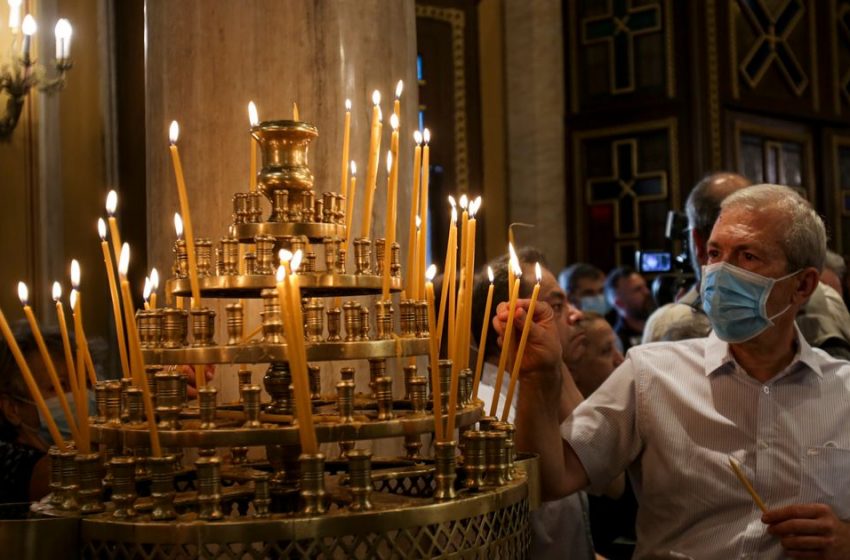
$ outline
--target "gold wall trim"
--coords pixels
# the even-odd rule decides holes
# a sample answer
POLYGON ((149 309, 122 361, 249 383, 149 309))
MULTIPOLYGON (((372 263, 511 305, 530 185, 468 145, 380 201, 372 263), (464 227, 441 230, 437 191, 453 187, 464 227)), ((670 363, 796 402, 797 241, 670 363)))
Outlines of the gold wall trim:
POLYGON ((729 60, 730 82, 733 99, 740 99, 740 91, 737 73, 737 43, 736 22, 738 17, 741 17, 741 12, 737 0, 730 0, 728 12, 728 27, 727 31, 729 35, 729 60))
MULTIPOLYGON (((583 185, 582 177, 585 170, 578 164, 582 159, 582 147, 585 140, 611 136, 615 136, 660 130, 667 130, 669 138, 669 179, 667 185, 671 208, 680 208, 679 177, 678 123, 675 117, 605 128, 575 133, 573 141, 573 169, 575 185, 583 185)), ((587 215, 584 189, 577 188, 573 190, 573 221, 576 225, 574 231, 577 235, 586 231, 587 215)), ((576 249, 578 261, 587 260, 586 247, 580 244, 576 249)))
POLYGON ((448 23, 451 27, 452 33, 452 50, 454 106, 455 115, 454 122, 456 187, 459 192, 464 193, 468 192, 469 184, 468 151, 466 96, 464 31, 465 25, 465 13, 459 9, 438 7, 429 5, 423 5, 416 3, 416 17, 432 19, 448 23))
POLYGON ((665 35, 667 76, 667 92, 670 99, 675 98, 676 94, 675 61, 673 57, 674 44, 674 36, 673 27, 674 23, 672 2, 669 0, 665 0, 664 7, 665 20, 666 24, 664 28, 665 35))
POLYGON ((709 86, 708 90, 709 106, 709 126, 711 151, 710 156, 711 168, 716 171, 722 167, 721 148, 721 138, 720 109, 717 40, 716 6, 714 1, 708 0, 705 4, 708 74, 709 86))
POLYGON ((816 6, 817 2, 811 2, 810 8, 811 12, 809 19, 809 42, 811 51, 810 55, 812 80, 811 79, 813 106, 815 111, 819 111, 820 107, 818 63, 817 49, 818 43, 816 39, 816 6))

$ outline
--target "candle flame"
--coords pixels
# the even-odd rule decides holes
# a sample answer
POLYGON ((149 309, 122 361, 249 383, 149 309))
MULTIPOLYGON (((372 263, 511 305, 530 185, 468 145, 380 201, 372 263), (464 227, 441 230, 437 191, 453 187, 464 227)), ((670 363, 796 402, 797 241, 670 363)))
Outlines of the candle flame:
POLYGON ((171 122, 169 129, 169 138, 171 145, 176 144, 179 138, 179 127, 178 122, 175 120, 171 122))
POLYGON ((415 218, 415 226, 418 231, 421 227, 421 221, 422 223, 421 217, 417 215, 415 218))
POLYGON ((346 111, 350 111, 352 107, 352 103, 350 99, 346 99, 345 102, 345 107, 346 111))
POLYGON ((120 276, 122 280, 125 280, 128 272, 130 256, 130 249, 129 244, 125 242, 122 247, 120 254, 118 271, 120 276))
POLYGON ((519 262, 519 260, 512 243, 509 242, 509 265, 514 273, 515 276, 517 277, 521 276, 522 271, 519 262))
POLYGON ((292 259, 290 265, 291 270, 293 274, 296 273, 300 266, 302 260, 303 254, 302 250, 300 249, 293 254, 292 259))
POLYGON ((58 281, 54 281, 52 288, 52 299, 57 303, 61 298, 62 293, 62 289, 61 285, 58 281))
POLYGON ((276 275, 276 280, 278 283, 283 282, 283 281, 285 277, 285 268, 282 264, 277 268, 276 275))
POLYGON ((481 196, 478 196, 475 200, 470 203, 470 207, 469 214, 470 212, 470 217, 474 217, 477 213, 481 206, 482 202, 481 196))
POLYGON ((466 210, 468 209, 469 205, 469 200, 466 194, 462 194, 460 197, 459 202, 461 209, 466 210))
POLYGON ((99 218, 98 221, 97 226, 98 234, 101 240, 105 240, 106 236, 106 225, 105 221, 101 218, 99 218))
POLYGON ((350 165, 350 171, 352 176, 356 176, 357 168, 356 162, 353 160, 351 160, 350 165))
POLYGON ((27 306, 28 298, 28 289, 27 285, 23 282, 19 282, 17 289, 19 298, 23 306, 27 306))
POLYGON ((74 289, 79 289, 81 278, 81 270, 79 262, 75 258, 71 262, 70 270, 71 284, 74 289))
POLYGON ((423 131, 423 140, 425 144, 426 144, 430 143, 431 135, 430 130, 426 127, 423 131))
POLYGON ((487 271, 489 282, 492 284, 494 281, 494 273, 491 266, 487 266, 487 271))
POLYGON ((70 293, 69 298, 70 305, 72 310, 76 312, 76 306, 78 297, 78 293, 76 290, 72 289, 70 293))
POLYGON ((22 32, 26 35, 30 36, 34 34, 37 30, 37 24, 35 20, 31 14, 27 14, 24 18, 22 24, 22 32))
POLYGON ((395 94, 396 100, 400 98, 402 94, 404 85, 402 80, 398 80, 395 90, 395 94))
POLYGON ((541 266, 539 262, 535 262, 535 274, 536 280, 538 284, 541 282, 542 277, 542 273, 541 266))
POLYGON ((372 94, 372 99, 373 105, 378 106, 380 103, 381 99, 381 95, 380 91, 376 90, 374 90, 372 94))
POLYGON ((390 173, 391 171, 393 160, 392 151, 388 151, 387 154, 386 165, 387 169, 387 173, 390 173))
POLYGON ((109 217, 113 217, 117 209, 118 200, 118 196, 116 190, 110 190, 107 195, 106 202, 106 210, 109 217))
POLYGON ((415 130, 413 134, 414 140, 417 145, 421 145, 423 140, 422 135, 422 134, 419 130, 415 130))
POLYGON ((279 261, 282 263, 287 263, 291 261, 293 256, 292 252, 286 249, 280 249, 279 254, 279 261))
POLYGON ((452 195, 448 195, 448 201, 450 205, 453 209, 456 208, 457 204, 455 199, 452 195))
POLYGON ((255 104, 253 101, 249 101, 248 107, 249 121, 252 128, 258 125, 259 121, 257 109, 255 104))
POLYGON ((151 269, 150 278, 151 286, 153 293, 157 290, 159 286, 159 276, 158 271, 155 267, 151 269))
POLYGON ((393 131, 394 131, 398 130, 399 126, 399 117, 394 113, 393 113, 390 118, 390 124, 393 131))
POLYGON ((453 206, 451 213, 451 220, 452 224, 456 224, 458 217, 457 209, 453 206))
POLYGON ((426 280, 429 282, 433 281, 437 273, 437 269, 436 265, 432 264, 427 268, 426 273, 426 280))
POLYGON ((144 282, 143 293, 143 301, 149 301, 152 289, 150 277, 146 277, 144 282))
POLYGON ((182 239, 183 235, 183 223, 181 215, 178 213, 174 213, 174 225, 176 233, 178 239, 182 239))

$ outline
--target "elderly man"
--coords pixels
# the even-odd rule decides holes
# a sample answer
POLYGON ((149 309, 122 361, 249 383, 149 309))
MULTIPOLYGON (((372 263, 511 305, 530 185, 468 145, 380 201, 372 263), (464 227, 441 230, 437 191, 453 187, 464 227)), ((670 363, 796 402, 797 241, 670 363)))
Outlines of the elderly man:
MULTIPOLYGON (((517 415, 517 448, 540 453, 543 496, 550 500, 586 487, 601 490, 625 468, 632 478, 639 503, 636 558, 689 558, 726 560, 732 558, 850 558, 850 501, 850 432, 845 428, 850 414, 850 365, 810 346, 795 327, 794 316, 816 287, 826 248, 824 224, 807 202, 788 187, 761 185, 739 191, 725 199, 708 243, 708 263, 703 270, 701 293, 714 332, 707 338, 634 347, 613 375, 565 421, 559 424, 557 399, 561 351, 550 310, 544 305, 536 312, 523 364, 517 415), (762 514, 729 468, 730 458, 738 462, 769 510, 762 514)), ((508 318, 506 306, 500 305, 494 325, 501 333, 508 318)), ((524 324, 526 304, 511 320, 524 324)))

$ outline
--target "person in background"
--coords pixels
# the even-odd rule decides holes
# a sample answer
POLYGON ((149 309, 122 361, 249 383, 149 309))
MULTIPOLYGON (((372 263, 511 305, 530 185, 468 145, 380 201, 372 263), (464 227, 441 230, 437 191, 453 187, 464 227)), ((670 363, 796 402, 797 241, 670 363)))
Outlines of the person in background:
POLYGON ((844 292, 843 287, 846 271, 846 265, 843 258, 838 254, 828 249, 823 270, 821 274, 821 282, 829 286, 842 296, 844 292))
MULTIPOLYGON (((538 559, 562 559, 588 560, 595 558, 587 517, 587 497, 582 491, 570 496, 543 504, 531 514, 532 539, 528 557, 538 559)), ((535 249, 526 247, 518 249, 517 254, 523 272, 520 284, 520 297, 530 297, 535 282, 534 264, 540 262, 543 272, 538 299, 555 312, 559 339, 566 350, 565 354, 578 355, 584 352, 585 334, 572 326, 582 317, 581 312, 572 307, 551 272, 547 269, 544 255, 535 249)), ((483 320, 492 321, 497 303, 508 299, 508 256, 504 255, 488 263, 494 273, 494 291, 490 316, 483 317, 490 283, 486 273, 478 274, 473 285, 472 340, 478 342, 483 320)), ((485 355, 478 396, 483 401, 485 414, 489 412, 494 394, 500 350, 496 331, 491 326, 484 348, 479 348, 485 355)), ((563 361, 561 372, 564 379, 559 398, 561 413, 565 418, 581 400, 581 396, 563 361)), ((507 395, 510 372, 504 372, 498 411, 501 415, 507 395)), ((515 409, 511 404, 508 419, 512 422, 515 409)))
POLYGON ((609 273, 605 282, 605 292, 608 302, 616 311, 617 319, 613 326, 618 338, 618 350, 624 355, 632 346, 640 344, 646 321, 655 309, 655 304, 644 277, 629 266, 617 267, 609 273))
POLYGON ((564 269, 559 273, 558 280, 560 287, 564 291, 569 302, 578 309, 605 315, 609 310, 604 291, 605 279, 604 272, 592 264, 584 263, 575 263, 564 269))

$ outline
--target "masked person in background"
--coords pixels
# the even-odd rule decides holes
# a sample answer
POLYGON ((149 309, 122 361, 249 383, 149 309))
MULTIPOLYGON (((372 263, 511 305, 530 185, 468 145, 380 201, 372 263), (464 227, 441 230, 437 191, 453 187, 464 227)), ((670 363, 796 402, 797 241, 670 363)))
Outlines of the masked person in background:
MULTIPOLYGON (((612 375, 562 423, 559 417, 560 366, 562 351, 551 310, 544 304, 536 311, 522 363, 516 426, 517 450, 539 452, 543 500, 552 500, 584 488, 602 490, 625 468, 633 481, 638 503, 636 558, 716 559, 743 558, 777 559, 788 558, 850 559, 850 433, 845 427, 850 413, 850 365, 808 345, 793 319, 816 288, 827 248, 824 223, 808 203, 789 187, 759 184, 726 197, 707 244, 708 256, 700 287, 704 308, 714 330, 707 338, 643 345, 633 348, 612 375), (737 462, 767 507, 763 514, 728 465, 737 462)), ((493 327, 502 334, 507 320, 507 306, 500 303, 493 327)), ((528 302, 523 301, 512 321, 524 324, 528 302)))
POLYGON ((605 275, 602 270, 591 264, 585 263, 575 263, 564 269, 558 274, 558 281, 568 300, 573 306, 584 312, 593 312, 604 316, 610 310, 604 293, 605 275))

